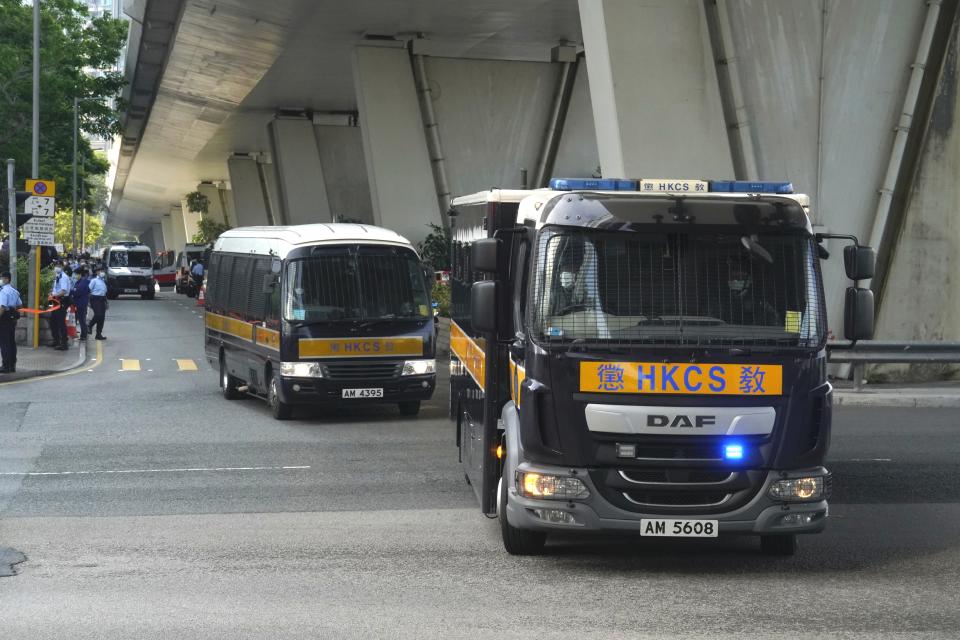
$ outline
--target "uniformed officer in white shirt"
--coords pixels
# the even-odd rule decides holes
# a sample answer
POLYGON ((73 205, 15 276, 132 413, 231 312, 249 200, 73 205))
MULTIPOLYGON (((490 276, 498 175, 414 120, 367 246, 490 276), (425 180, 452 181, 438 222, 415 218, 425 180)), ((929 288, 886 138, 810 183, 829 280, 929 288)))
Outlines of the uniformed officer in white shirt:
POLYGON ((51 346, 58 350, 68 350, 66 321, 67 307, 70 301, 69 296, 72 286, 72 282, 70 278, 63 270, 61 266, 57 265, 54 270, 55 274, 51 295, 56 301, 60 305, 58 309, 50 313, 50 326, 53 339, 51 346))
POLYGON ((0 276, 0 373, 14 373, 16 368, 17 352, 15 340, 15 333, 16 323, 19 315, 18 311, 23 305, 19 292, 11 284, 11 272, 3 272, 0 276))
POLYGON ((89 305, 95 316, 91 319, 88 327, 88 331, 93 331, 94 326, 96 326, 95 340, 106 340, 102 333, 104 321, 105 321, 107 293, 108 291, 105 272, 103 266, 97 271, 97 276, 90 281, 90 288, 89 305))

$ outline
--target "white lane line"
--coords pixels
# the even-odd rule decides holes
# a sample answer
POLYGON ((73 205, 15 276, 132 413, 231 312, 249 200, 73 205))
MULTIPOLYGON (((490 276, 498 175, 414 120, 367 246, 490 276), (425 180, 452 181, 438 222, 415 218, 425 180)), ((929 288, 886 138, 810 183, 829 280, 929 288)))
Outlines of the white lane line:
POLYGON ((310 465, 304 466, 273 466, 251 467, 231 467, 195 468, 146 469, 112 470, 53 471, 49 472, 0 472, 0 476, 57 476, 80 475, 111 474, 141 474, 164 473, 205 472, 227 472, 250 471, 295 470, 302 470, 311 469, 310 465))
POLYGON ((889 458, 856 458, 852 459, 837 460, 837 462, 892 462, 893 460, 889 458))

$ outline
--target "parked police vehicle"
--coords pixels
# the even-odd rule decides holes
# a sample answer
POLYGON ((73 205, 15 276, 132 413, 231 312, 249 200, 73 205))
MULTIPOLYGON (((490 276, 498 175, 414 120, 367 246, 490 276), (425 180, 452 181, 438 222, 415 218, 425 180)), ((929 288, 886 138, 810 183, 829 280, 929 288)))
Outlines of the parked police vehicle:
MULTIPOLYGON (((793 193, 790 183, 681 180, 552 180, 550 189, 530 191, 493 190, 455 199, 451 209, 452 298, 450 407, 463 467, 485 513, 499 515, 504 546, 512 554, 538 553, 551 532, 617 531, 657 537, 714 537, 726 533, 759 534, 764 553, 792 555, 797 535, 824 529, 832 478, 823 465, 831 429, 831 386, 826 377, 827 320, 819 259, 829 256, 808 218, 809 198, 793 193)), ((847 288, 844 331, 848 340, 869 339, 873 329, 873 297, 869 289, 847 288)), ((831 236, 851 241, 843 256, 848 277, 855 281, 872 277, 873 251, 850 236, 831 236)))
POLYGON ((396 403, 403 415, 417 415, 421 401, 429 399, 435 387, 435 336, 428 289, 434 273, 424 266, 408 240, 391 231, 374 226, 353 224, 315 224, 311 225, 237 228, 221 234, 209 256, 206 283, 205 343, 207 359, 219 369, 222 394, 231 400, 244 391, 266 398, 276 419, 289 419, 295 406, 370 403, 396 403))
POLYGON ((155 296, 155 288, 156 282, 154 278, 152 252, 149 246, 136 242, 117 242, 103 250, 102 259, 107 275, 108 298, 114 299, 123 294, 135 294, 140 295, 142 299, 152 300, 155 296))

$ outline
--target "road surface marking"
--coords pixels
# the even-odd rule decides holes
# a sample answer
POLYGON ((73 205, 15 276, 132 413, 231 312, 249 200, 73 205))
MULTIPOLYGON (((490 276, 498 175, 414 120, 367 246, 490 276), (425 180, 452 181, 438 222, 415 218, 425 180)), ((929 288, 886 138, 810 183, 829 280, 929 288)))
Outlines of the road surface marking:
POLYGON ((120 371, 141 371, 140 361, 137 359, 121 359, 122 366, 120 371))
POLYGON ((197 364, 191 359, 176 359, 179 371, 198 371, 197 364))
POLYGON ((853 459, 838 460, 837 462, 892 462, 893 460, 889 458, 857 458, 853 459))
POLYGON ((269 471, 307 470, 312 468, 308 465, 303 466, 276 466, 191 468, 147 469, 107 470, 54 471, 48 472, 0 472, 0 476, 25 476, 29 477, 38 476, 99 475, 147 474, 164 473, 209 472, 269 471))

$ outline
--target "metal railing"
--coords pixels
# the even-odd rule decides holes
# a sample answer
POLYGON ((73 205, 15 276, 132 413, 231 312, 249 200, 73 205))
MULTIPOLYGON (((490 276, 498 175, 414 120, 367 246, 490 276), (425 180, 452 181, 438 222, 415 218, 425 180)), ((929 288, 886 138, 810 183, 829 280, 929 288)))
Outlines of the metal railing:
POLYGON ((827 360, 833 364, 851 364, 853 368, 854 389, 858 391, 862 389, 864 368, 868 364, 895 363, 923 364, 946 363, 960 363, 960 342, 933 342, 861 341, 853 345, 843 342, 832 342, 828 344, 829 355, 827 360))

